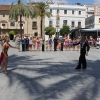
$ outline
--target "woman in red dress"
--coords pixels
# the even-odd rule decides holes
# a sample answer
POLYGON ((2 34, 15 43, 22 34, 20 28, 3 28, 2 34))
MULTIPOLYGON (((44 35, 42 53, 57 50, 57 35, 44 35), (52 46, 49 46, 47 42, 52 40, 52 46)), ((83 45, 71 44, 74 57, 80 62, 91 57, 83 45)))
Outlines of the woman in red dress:
POLYGON ((4 73, 7 74, 8 74, 7 68, 8 62, 8 51, 9 47, 19 49, 18 47, 14 47, 9 44, 9 37, 7 36, 5 36, 4 41, 2 48, 2 50, 0 60, 0 73, 2 69, 3 66, 5 68, 4 73), (2 64, 2 62, 3 62, 3 63, 2 64))

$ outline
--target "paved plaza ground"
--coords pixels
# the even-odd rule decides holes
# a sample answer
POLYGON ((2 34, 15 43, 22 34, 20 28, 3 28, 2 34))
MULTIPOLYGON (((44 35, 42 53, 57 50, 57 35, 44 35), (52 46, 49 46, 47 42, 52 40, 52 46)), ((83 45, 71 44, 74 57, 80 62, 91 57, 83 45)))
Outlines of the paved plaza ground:
POLYGON ((14 49, 9 49, 9 63, 8 68, 9 74, 8 76, 3 73, 4 72, 0 73, 0 100, 100 100, 100 50, 95 49, 91 49, 89 53, 89 56, 87 56, 87 60, 88 66, 87 70, 84 70, 76 71, 75 68, 77 66, 79 54, 79 51, 61 51, 53 52, 55 51, 49 52, 18 52, 18 50, 14 49))

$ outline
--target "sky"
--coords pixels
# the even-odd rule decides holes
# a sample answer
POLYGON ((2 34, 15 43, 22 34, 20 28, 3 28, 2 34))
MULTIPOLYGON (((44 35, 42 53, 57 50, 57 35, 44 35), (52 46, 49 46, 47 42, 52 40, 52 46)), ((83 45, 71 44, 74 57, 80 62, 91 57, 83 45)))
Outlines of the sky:
MULTIPOLYGON (((81 3, 82 4, 93 4, 100 5, 100 0, 51 0, 54 2, 63 2, 69 4, 81 3)), ((18 0, 0 0, 0 4, 11 4, 12 2, 17 3, 18 0)), ((31 2, 35 2, 34 1, 36 2, 41 1, 48 1, 46 0, 31 0, 31 2)), ((27 3, 28 0, 20 0, 24 3, 27 3)))

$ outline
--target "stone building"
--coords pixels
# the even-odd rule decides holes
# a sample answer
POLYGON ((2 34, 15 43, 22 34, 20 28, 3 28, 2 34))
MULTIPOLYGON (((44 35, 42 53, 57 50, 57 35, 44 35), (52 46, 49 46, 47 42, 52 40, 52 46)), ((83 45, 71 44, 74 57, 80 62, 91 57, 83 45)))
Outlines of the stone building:
MULTIPOLYGON (((2 34, 1 32, 2 35, 7 34, 9 34, 10 31, 13 30, 19 34, 20 34, 20 26, 19 19, 17 22, 13 20, 10 20, 9 17, 10 6, 12 5, 2 5, 1 3, 0 8, 0 26, 2 29, 2 34)), ((30 36, 31 35, 32 36, 36 36, 40 37, 40 17, 35 18, 31 19, 32 18, 27 18, 23 17, 22 20, 22 30, 23 34, 30 36)), ((36 5, 36 3, 31 3, 34 5, 32 6, 36 5)))

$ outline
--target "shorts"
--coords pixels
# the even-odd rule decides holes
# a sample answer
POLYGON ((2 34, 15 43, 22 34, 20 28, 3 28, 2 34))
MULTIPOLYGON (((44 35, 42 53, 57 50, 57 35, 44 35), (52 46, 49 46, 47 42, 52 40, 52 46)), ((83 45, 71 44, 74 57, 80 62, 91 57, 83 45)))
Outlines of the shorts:
POLYGON ((20 42, 18 42, 17 45, 20 46, 20 42))
POLYGON ((29 47, 32 47, 32 44, 29 44, 29 47))

